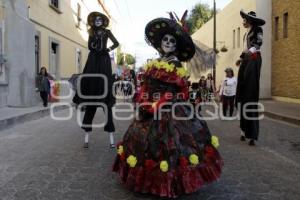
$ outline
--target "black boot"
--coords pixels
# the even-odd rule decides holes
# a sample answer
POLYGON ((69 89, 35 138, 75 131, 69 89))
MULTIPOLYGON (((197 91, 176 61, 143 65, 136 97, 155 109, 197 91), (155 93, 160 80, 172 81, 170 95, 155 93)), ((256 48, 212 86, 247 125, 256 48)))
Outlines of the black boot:
POLYGON ((245 136, 241 136, 240 139, 240 141, 246 141, 246 140, 245 136))
POLYGON ((249 146, 255 146, 255 143, 253 139, 251 139, 249 143, 249 146))

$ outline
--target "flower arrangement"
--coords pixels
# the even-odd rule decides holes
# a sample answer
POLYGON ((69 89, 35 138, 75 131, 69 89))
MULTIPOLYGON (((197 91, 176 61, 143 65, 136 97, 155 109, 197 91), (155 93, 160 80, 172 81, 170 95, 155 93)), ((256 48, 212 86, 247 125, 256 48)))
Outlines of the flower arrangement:
POLYGON ((186 69, 182 67, 180 68, 176 68, 174 64, 170 64, 167 62, 163 61, 153 60, 146 64, 144 68, 145 68, 146 72, 147 71, 151 69, 155 69, 159 70, 162 69, 166 71, 167 72, 175 72, 177 75, 178 76, 182 78, 185 77, 187 77, 187 71, 186 69))

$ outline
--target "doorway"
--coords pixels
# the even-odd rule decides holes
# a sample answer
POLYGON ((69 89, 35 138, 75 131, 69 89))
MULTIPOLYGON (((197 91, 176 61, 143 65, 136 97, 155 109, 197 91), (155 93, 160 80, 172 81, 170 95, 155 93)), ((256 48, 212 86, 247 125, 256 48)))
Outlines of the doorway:
POLYGON ((58 41, 53 39, 50 39, 50 47, 49 64, 49 72, 55 79, 59 79, 60 77, 59 60, 59 48, 60 46, 58 41))

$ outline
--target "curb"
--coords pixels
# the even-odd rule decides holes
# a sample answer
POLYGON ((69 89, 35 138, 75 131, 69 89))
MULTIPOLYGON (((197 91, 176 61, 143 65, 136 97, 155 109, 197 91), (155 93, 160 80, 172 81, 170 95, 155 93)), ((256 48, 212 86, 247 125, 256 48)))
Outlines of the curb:
MULTIPOLYGON (((47 108, 43 109, 29 113, 22 114, 20 115, 5 119, 1 120, 0 121, 0 131, 11 128, 17 125, 27 122, 39 119, 50 115, 50 106, 47 108)), ((54 111, 55 112, 63 110, 68 108, 68 106, 64 105, 57 105, 59 106, 55 106, 54 111)))
POLYGON ((284 115, 282 114, 275 113, 273 112, 266 111, 265 110, 264 115, 270 118, 286 122, 300 126, 300 119, 298 118, 293 117, 284 115))

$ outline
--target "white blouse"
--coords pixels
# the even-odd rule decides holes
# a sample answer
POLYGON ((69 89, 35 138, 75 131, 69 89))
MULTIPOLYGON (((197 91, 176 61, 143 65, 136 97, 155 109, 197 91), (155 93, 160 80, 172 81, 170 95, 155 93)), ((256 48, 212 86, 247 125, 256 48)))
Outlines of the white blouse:
POLYGON ((232 78, 226 77, 223 82, 221 86, 220 93, 219 93, 220 95, 229 96, 235 96, 236 94, 237 81, 236 77, 230 77, 232 78))

